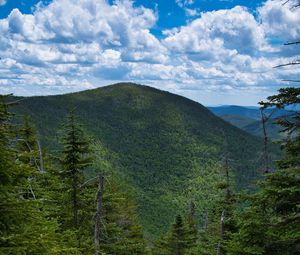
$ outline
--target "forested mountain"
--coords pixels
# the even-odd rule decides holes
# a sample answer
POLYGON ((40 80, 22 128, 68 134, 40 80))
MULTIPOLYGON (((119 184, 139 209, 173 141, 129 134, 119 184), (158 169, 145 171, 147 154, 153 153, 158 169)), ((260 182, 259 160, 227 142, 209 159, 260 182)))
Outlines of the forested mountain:
MULTIPOLYGON (((262 166, 262 147, 263 143, 260 138, 252 136, 217 117, 206 108, 200 104, 180 96, 145 86, 128 83, 123 83, 86 91, 63 95, 20 98, 14 98, 20 101, 14 108, 14 112, 18 115, 30 115, 38 131, 43 146, 54 152, 58 149, 58 133, 65 115, 72 109, 79 117, 79 121, 84 124, 84 128, 92 139, 107 151, 109 161, 127 183, 133 187, 142 224, 150 235, 166 230, 178 212, 186 210, 191 200, 197 204, 197 216, 201 220, 210 208, 211 201, 217 196, 216 184, 220 178, 220 174, 223 156, 229 155, 230 163, 237 188, 251 188, 254 180, 258 179, 261 174, 262 166)), ((91 175, 98 169, 91 169, 91 175)))
MULTIPOLYGON (((263 129, 261 119, 261 113, 258 107, 253 107, 231 106, 222 106, 218 107, 208 107, 212 112, 226 121, 239 128, 251 134, 256 136, 263 137, 263 129)), ((271 118, 267 121, 266 126, 267 133, 268 137, 274 141, 280 139, 284 137, 284 133, 280 132, 281 128, 275 124, 276 118, 292 114, 287 110, 281 109, 277 109, 273 112, 274 109, 266 109, 265 112, 266 116, 272 114, 271 118)))
POLYGON ((247 107, 232 105, 223 105, 225 106, 220 106, 208 107, 212 112, 218 116, 231 115, 237 116, 241 116, 255 120, 259 120, 261 117, 260 112, 258 107, 247 107))

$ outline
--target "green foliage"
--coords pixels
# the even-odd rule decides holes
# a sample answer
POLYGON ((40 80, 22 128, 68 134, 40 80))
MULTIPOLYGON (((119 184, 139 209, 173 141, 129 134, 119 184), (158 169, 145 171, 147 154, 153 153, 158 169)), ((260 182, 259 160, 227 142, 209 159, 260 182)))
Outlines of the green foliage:
MULTIPOLYGON (((59 236, 55 233, 58 227, 56 221, 52 220, 47 217, 47 211, 41 209, 43 204, 42 200, 34 195, 38 189, 38 185, 31 184, 36 181, 37 170, 31 163, 31 156, 28 155, 29 151, 24 146, 20 146, 16 140, 16 128, 11 122, 11 114, 8 112, 7 97, 2 95, 0 98, 0 190, 0 208, 1 212, 0 223, 0 254, 59 254, 55 251, 60 251, 59 236)), ((34 134, 31 133, 21 141, 29 143, 34 140, 34 134)))
POLYGON ((145 254, 146 244, 143 235, 143 231, 138 219, 136 212, 136 207, 132 200, 128 195, 128 191, 126 191, 126 186, 122 185, 122 181, 116 176, 111 176, 106 178, 103 202, 103 211, 101 229, 101 238, 100 249, 103 254, 116 254, 120 255, 145 254))
POLYGON ((66 196, 66 200, 64 206, 68 212, 65 214, 71 213, 70 217, 65 219, 64 225, 65 224, 70 228, 77 228, 79 224, 79 220, 78 215, 79 211, 83 209, 83 202, 81 196, 83 188, 82 185, 84 181, 84 171, 91 163, 91 159, 88 154, 89 152, 89 144, 87 140, 84 135, 83 131, 78 123, 76 121, 76 117, 72 111, 67 117, 66 122, 64 126, 64 134, 62 138, 63 149, 62 154, 61 162, 62 166, 62 170, 60 174, 62 179, 63 191, 66 196))
POLYGON ((260 155, 261 140, 233 127, 214 115, 203 106, 185 98, 144 86, 124 83, 93 90, 59 96, 35 97, 27 98, 22 101, 22 105, 16 107, 15 111, 22 114, 26 113, 31 115, 38 130, 42 137, 42 143, 53 149, 59 148, 56 136, 56 131, 63 116, 67 114, 68 109, 76 107, 76 111, 91 136, 100 141, 113 157, 110 161, 130 185, 134 187, 141 221, 149 236, 166 231, 177 213, 187 208, 186 201, 194 200, 199 207, 198 211, 200 215, 211 204, 209 199, 214 199, 216 192, 208 192, 214 190, 217 166, 222 150, 224 139, 223 132, 227 138, 230 151, 235 162, 234 169, 236 181, 238 188, 251 188, 252 182, 260 176, 258 169, 259 163, 255 162, 260 155), (197 185, 202 181, 204 188, 197 185), (201 191, 196 194, 192 191, 201 191))
POLYGON ((188 214, 184 219, 179 213, 175 218, 175 222, 173 223, 169 232, 154 242, 154 246, 153 253, 155 255, 194 255, 199 253, 198 244, 199 239, 198 228, 198 223, 196 217, 195 205, 192 201, 188 214))
MULTIPOLYGON (((283 148, 286 152, 284 158, 278 161, 279 170, 273 173, 267 175, 265 180, 260 183, 261 190, 257 193, 247 198, 248 205, 240 217, 239 222, 239 231, 228 245, 229 254, 239 254, 252 255, 256 254, 265 255, 295 255, 300 253, 300 179, 300 137, 299 133, 300 121, 299 114, 296 110, 291 116, 278 118, 277 122, 290 134, 288 140, 283 142, 283 148)), ((279 94, 269 97, 267 102, 261 102, 262 107, 274 107, 283 108, 300 103, 300 89, 296 88, 279 89, 279 94)))

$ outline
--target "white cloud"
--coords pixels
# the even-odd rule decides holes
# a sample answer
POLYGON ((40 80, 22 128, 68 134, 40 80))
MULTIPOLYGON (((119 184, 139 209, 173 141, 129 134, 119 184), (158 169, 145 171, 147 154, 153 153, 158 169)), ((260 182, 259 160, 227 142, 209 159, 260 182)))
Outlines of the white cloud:
MULTIPOLYGON (((8 91, 26 95, 32 93, 37 89, 42 93, 57 93, 89 88, 99 84, 111 83, 112 81, 131 80, 152 85, 194 98, 198 95, 198 100, 206 100, 205 93, 224 93, 232 96, 247 91, 260 97, 263 91, 273 90, 279 86, 280 77, 295 76, 300 75, 299 69, 272 69, 274 65, 290 61, 294 51, 283 51, 282 47, 270 44, 273 38, 287 36, 295 39, 299 33, 299 14, 281 6, 282 10, 270 0, 258 9, 258 19, 245 8, 240 6, 230 9, 201 13, 197 18, 183 26, 163 31, 164 37, 160 40, 151 33, 151 29, 155 27, 158 17, 155 11, 141 7, 135 7, 130 0, 117 1, 112 5, 104 0, 66 0, 55 0, 47 6, 38 5, 34 13, 30 15, 23 14, 17 9, 13 10, 7 18, 0 20, 0 92, 8 91), (279 14, 280 20, 279 24, 274 17, 279 14), (288 33, 283 32, 289 27, 288 33)), ((176 1, 185 8, 192 5, 194 1, 176 1)))
POLYGON ((265 2, 263 6, 258 9, 259 16, 261 21, 261 25, 268 37, 269 36, 273 36, 279 38, 283 40, 291 40, 300 38, 300 8, 291 8, 291 5, 282 6, 282 1, 272 1, 268 0, 270 1, 265 2))
POLYGON ((202 13, 200 18, 196 19, 186 26, 181 27, 178 31, 166 33, 170 35, 165 39, 165 43, 168 48, 172 50, 194 54, 207 55, 212 58, 224 58, 225 51, 230 55, 234 54, 234 52, 251 54, 252 52, 266 48, 266 44, 264 36, 264 32, 258 24, 252 14, 251 14, 244 8, 239 6, 232 9, 202 13))
POLYGON ((187 6, 191 5, 196 1, 194 0, 175 0, 176 4, 180 7, 183 8, 187 6))
POLYGON ((186 15, 190 17, 198 16, 200 15, 200 11, 199 9, 185 8, 184 8, 186 15))

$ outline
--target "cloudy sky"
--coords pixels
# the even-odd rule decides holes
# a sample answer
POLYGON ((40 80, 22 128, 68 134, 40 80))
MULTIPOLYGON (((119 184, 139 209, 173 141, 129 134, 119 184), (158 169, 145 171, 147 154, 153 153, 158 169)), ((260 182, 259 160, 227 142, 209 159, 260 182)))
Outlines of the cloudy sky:
POLYGON ((267 96, 275 93, 280 87, 298 85, 280 81, 284 79, 300 79, 300 66, 280 68, 272 68, 277 65, 291 61, 295 61, 300 54, 300 45, 292 46, 282 46, 286 42, 300 39, 300 8, 294 9, 287 5, 282 6, 283 0, 152 0, 118 0, 114 1, 102 0, 0 0, 0 93, 13 93, 17 95, 40 95, 57 94, 94 88, 122 81, 130 81, 148 85, 182 95, 207 105, 233 104, 244 105, 254 105, 267 96))

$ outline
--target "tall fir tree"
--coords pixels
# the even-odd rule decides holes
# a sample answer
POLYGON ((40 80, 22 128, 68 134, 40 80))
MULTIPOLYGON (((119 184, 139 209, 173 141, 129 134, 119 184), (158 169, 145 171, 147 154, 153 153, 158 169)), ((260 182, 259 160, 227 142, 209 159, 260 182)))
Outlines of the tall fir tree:
POLYGON ((89 187, 84 185, 85 177, 85 172, 92 163, 90 155, 89 141, 83 130, 82 126, 78 122, 73 110, 67 116, 64 125, 63 134, 61 139, 63 147, 60 160, 61 164, 61 171, 59 171, 59 180, 58 189, 62 193, 58 195, 59 213, 58 217, 61 224, 61 230, 64 231, 65 235, 70 235, 67 242, 71 246, 84 249, 88 243, 92 246, 92 225, 89 224, 91 215, 85 215, 90 213, 89 207, 91 209, 92 204, 88 206, 86 198, 89 192, 89 187))
POLYGON ((192 202, 190 209, 185 219, 179 214, 176 216, 175 221, 171 227, 170 231, 166 234, 154 242, 153 254, 158 255, 194 255, 199 254, 198 245, 198 232, 195 214, 195 206, 192 202))
POLYGON ((146 254, 146 243, 143 234, 143 230, 139 222, 136 211, 136 207, 132 199, 128 194, 128 191, 125 185, 116 174, 111 173, 110 176, 106 176, 106 188, 104 189, 103 200, 103 208, 101 217, 100 242, 100 248, 101 254, 106 254, 127 255, 134 254, 139 255, 146 254))

